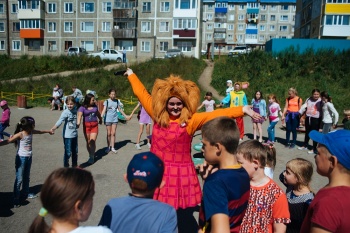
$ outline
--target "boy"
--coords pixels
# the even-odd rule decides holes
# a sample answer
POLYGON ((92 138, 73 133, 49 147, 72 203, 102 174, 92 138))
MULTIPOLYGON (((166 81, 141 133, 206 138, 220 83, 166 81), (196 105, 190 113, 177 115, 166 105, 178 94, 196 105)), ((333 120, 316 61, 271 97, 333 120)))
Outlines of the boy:
POLYGON ((350 130, 350 110, 344 110, 344 116, 345 116, 343 120, 342 121, 342 122, 344 129, 349 130, 350 130))
POLYGON ((317 150, 318 152, 315 156, 315 162, 317 167, 317 171, 320 175, 328 177, 329 183, 323 188, 319 190, 309 207, 300 232, 302 233, 317 232, 327 232, 348 233, 350 230, 350 223, 349 219, 350 213, 350 146, 350 131, 346 130, 337 130, 327 134, 323 134, 313 130, 309 135, 312 140, 318 142, 317 150))
POLYGON ((124 179, 128 182, 131 189, 129 196, 111 199, 107 204, 104 209, 99 225, 106 226, 114 232, 159 232, 170 233, 177 232, 177 221, 175 209, 169 205, 152 199, 155 189, 161 186, 164 170, 164 163, 156 155, 151 152, 145 152, 134 155, 127 168, 127 174, 124 175, 124 179))
POLYGON ((247 210, 243 219, 240 232, 244 233, 249 232, 260 232, 277 233, 286 232, 286 226, 290 221, 290 215, 286 196, 282 189, 271 179, 264 174, 264 169, 266 165, 267 156, 267 152, 264 146, 256 140, 249 140, 240 144, 237 149, 237 155, 238 161, 248 172, 250 179, 250 196, 247 210))
POLYGON ((200 172, 206 172, 211 171, 211 175, 203 177, 206 178, 203 189, 203 197, 199 217, 199 224, 200 228, 199 232, 223 233, 230 232, 239 232, 241 223, 247 207, 249 196, 249 178, 248 174, 237 161, 235 154, 239 141, 239 132, 236 124, 233 119, 226 117, 219 117, 205 123, 202 128, 202 141, 203 145, 202 150, 206 162, 210 166, 200 165, 200 172), (216 165, 219 169, 214 174, 211 168, 216 165))

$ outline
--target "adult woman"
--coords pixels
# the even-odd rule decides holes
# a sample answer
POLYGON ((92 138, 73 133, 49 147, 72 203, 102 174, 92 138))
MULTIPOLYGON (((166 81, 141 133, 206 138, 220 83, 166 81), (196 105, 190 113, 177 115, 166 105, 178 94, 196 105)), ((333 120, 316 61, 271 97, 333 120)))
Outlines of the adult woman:
POLYGON ((299 125, 299 111, 301 107, 302 103, 302 99, 298 96, 297 90, 295 88, 291 87, 288 91, 288 98, 286 99, 286 103, 283 112, 282 121, 286 120, 285 121, 286 127, 286 145, 284 145, 292 150, 295 146, 296 142, 297 134, 296 130, 299 125), (292 133, 293 139, 292 137, 292 142, 290 142, 290 134, 292 133))
MULTIPOLYGON (((305 126, 305 134, 304 143, 302 147, 298 147, 299 150, 307 150, 308 148, 309 136, 309 132, 312 130, 316 130, 317 132, 320 128, 322 117, 322 107, 323 103, 320 97, 320 90, 316 89, 312 89, 312 96, 307 99, 299 111, 300 115, 303 115, 305 111, 306 113, 305 126)), ((317 142, 313 142, 313 149, 308 151, 309 154, 317 153, 316 146, 317 146, 317 142)))
POLYGON ((165 80, 157 79, 153 87, 151 96, 131 69, 128 69, 125 74, 128 75, 128 79, 132 86, 134 92, 145 109, 154 121, 151 151, 158 156, 164 161, 165 169, 163 177, 165 183, 164 187, 155 192, 154 199, 167 203, 173 206, 177 209, 183 209, 197 206, 201 201, 201 190, 197 175, 191 157, 191 143, 193 134, 207 121, 219 116, 242 117, 245 113, 259 120, 260 115, 252 111, 250 106, 239 107, 216 110, 212 112, 196 113, 200 97, 200 92, 196 84, 191 81, 186 81, 177 76, 172 75, 165 80))

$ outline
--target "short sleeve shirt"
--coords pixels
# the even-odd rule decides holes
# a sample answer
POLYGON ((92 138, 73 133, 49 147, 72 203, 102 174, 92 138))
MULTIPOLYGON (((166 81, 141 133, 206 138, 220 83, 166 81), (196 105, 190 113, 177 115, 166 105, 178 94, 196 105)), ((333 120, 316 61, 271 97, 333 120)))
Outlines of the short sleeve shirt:
POLYGON ((118 110, 117 112, 118 106, 118 101, 117 99, 111 100, 113 99, 109 99, 105 100, 103 105, 106 106, 105 121, 106 122, 118 122, 118 110))
POLYGON ((92 109, 88 109, 83 106, 82 106, 78 109, 80 110, 78 111, 83 113, 83 116, 84 122, 95 122, 99 121, 97 120, 97 116, 96 114, 98 110, 98 109, 95 105, 92 109))

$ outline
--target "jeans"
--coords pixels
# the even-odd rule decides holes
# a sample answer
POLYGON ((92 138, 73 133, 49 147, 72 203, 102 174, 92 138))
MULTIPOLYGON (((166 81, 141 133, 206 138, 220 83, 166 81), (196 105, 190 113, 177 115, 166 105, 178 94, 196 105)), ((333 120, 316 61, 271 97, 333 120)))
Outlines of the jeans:
POLYGON ((64 167, 69 167, 69 160, 71 156, 72 158, 72 167, 76 167, 77 165, 78 144, 78 138, 76 137, 74 138, 63 138, 64 146, 64 157, 63 161, 64 163, 64 167))
POLYGON ((0 123, 0 139, 4 140, 2 139, 4 139, 3 135, 8 136, 6 137, 10 137, 10 134, 6 132, 3 131, 7 128, 7 125, 2 125, 4 124, 0 123))
POLYGON ((331 131, 333 124, 334 123, 324 123, 323 126, 322 133, 325 134, 329 133, 331 131))
POLYGON ((290 134, 291 132, 293 137, 292 141, 293 140, 292 144, 296 145, 297 132, 296 130, 299 125, 299 114, 296 112, 289 112, 288 114, 287 112, 288 121, 286 118, 286 140, 287 144, 290 143, 290 134))
POLYGON ((275 140, 275 125, 279 122, 277 121, 273 122, 270 122, 270 124, 268 128, 267 129, 268 135, 268 139, 270 142, 274 142, 275 140))
POLYGON ((17 154, 15 164, 16 173, 16 177, 14 185, 14 196, 15 204, 17 201, 17 205, 18 204, 20 197, 20 188, 23 181, 22 189, 23 195, 26 198, 29 192, 30 172, 32 161, 32 156, 28 157, 18 156, 17 154))

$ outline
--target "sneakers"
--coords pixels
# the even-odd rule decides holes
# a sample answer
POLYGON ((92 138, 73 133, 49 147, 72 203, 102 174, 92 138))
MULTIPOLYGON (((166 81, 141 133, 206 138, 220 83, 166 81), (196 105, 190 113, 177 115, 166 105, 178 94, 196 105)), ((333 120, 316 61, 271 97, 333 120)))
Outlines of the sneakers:
POLYGON ((135 147, 136 149, 141 150, 141 148, 139 144, 136 144, 135 147))
POLYGON ((38 197, 39 196, 33 193, 29 193, 27 197, 27 199, 34 199, 38 197))
POLYGON ((291 144, 292 143, 287 143, 285 146, 285 148, 289 148, 291 144))
POLYGON ((114 153, 118 153, 118 151, 114 148, 113 148, 110 150, 114 153))
POLYGON ((240 137, 239 142, 242 142, 243 140, 243 138, 241 138, 240 137))
POLYGON ((268 140, 264 143, 267 144, 273 144, 275 143, 269 140, 268 140))
POLYGON ((310 150, 306 153, 310 154, 314 154, 316 153, 312 150, 310 150))
POLYGON ((301 146, 303 147, 298 147, 298 150, 307 150, 307 147, 301 146))
POLYGON ((290 144, 289 149, 294 149, 295 148, 295 144, 290 144))
POLYGON ((111 150, 110 146, 109 148, 108 146, 105 150, 105 153, 108 154, 111 150))
POLYGON ((148 148, 150 149, 151 148, 151 144, 149 143, 147 143, 148 148))

